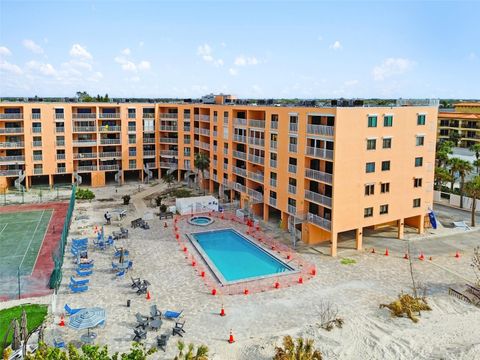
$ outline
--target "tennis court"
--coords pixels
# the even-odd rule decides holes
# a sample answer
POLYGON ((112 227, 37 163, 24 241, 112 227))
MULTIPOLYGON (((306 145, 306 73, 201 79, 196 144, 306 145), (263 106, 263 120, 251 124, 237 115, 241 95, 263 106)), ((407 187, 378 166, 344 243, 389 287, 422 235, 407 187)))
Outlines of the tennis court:
POLYGON ((40 249, 44 240, 52 215, 53 209, 44 209, 42 210, 16 212, 6 212, 0 213, 0 273, 4 274, 15 273, 20 269, 20 275, 30 275, 34 269, 40 249))

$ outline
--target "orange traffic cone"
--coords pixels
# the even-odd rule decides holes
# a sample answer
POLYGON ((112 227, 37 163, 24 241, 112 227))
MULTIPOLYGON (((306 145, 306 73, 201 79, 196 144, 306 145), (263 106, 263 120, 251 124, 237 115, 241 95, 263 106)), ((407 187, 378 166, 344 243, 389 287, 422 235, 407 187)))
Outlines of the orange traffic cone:
POLYGON ((164 222, 164 228, 167 228, 168 226, 167 222, 164 222))
POLYGON ((386 249, 385 254, 385 256, 389 256, 389 252, 387 247, 386 249))
POLYGON ((455 258, 460 258, 460 254, 458 250, 457 249, 455 256, 455 258))
POLYGON ((65 326, 64 315, 63 313, 62 313, 60 321, 58 325, 61 327, 64 327, 65 326))
POLYGON ((303 284, 303 278, 301 277, 299 277, 298 282, 299 284, 303 284))
POLYGON ((405 253, 404 257, 403 258, 407 260, 409 259, 408 253, 405 253))
POLYGON ((150 293, 151 292, 147 291, 146 298, 146 300, 150 300, 151 298, 150 293))
POLYGON ((245 289, 244 292, 245 295, 248 295, 249 294, 249 290, 247 289, 245 289))
POLYGON ((429 258, 429 261, 433 261, 433 257, 431 255, 429 258))
POLYGON ((214 297, 215 296, 217 292, 215 288, 213 288, 211 293, 214 297))
POLYGON ((280 286, 280 283, 278 281, 276 282, 275 282, 274 286, 277 290, 280 286))
POLYGON ((231 344, 235 342, 233 335, 232 330, 230 330, 230 333, 228 342, 231 344))
POLYGON ((371 253, 374 254, 375 254, 375 250, 376 249, 372 248, 371 253))
POLYGON ((226 315, 223 304, 222 305, 220 313, 220 316, 225 316, 226 315))
POLYGON ((419 260, 423 261, 425 258, 423 252, 422 252, 419 257, 419 260))

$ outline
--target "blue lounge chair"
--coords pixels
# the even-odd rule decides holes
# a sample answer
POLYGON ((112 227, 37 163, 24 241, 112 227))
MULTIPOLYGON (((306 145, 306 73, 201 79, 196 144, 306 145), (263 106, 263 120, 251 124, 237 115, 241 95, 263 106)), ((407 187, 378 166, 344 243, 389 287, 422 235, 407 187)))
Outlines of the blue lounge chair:
POLYGON ((112 235, 109 235, 108 239, 107 239, 106 244, 107 246, 111 246, 115 243, 114 242, 112 235))
POLYGON ((69 284, 69 286, 70 290, 74 293, 80 293, 88 290, 88 286, 74 286, 71 284, 69 284))
POLYGON ((68 304, 65 304, 64 308, 67 314, 68 315, 72 315, 84 309, 85 308, 81 308, 75 309, 70 308, 68 304))
POLYGON ((128 264, 126 269, 127 271, 132 269, 133 267, 133 261, 128 261, 128 264))
POLYGON ((70 278, 70 283, 75 286, 80 286, 85 285, 89 283, 89 279, 85 279, 79 280, 75 279, 72 275, 70 278))
POLYGON ((57 348, 65 348, 65 344, 63 340, 63 339, 58 338, 54 338, 53 343, 54 343, 54 347, 57 348))
MULTIPOLYGON (((120 257, 121 253, 121 250, 117 249, 116 250, 114 254, 114 257, 120 257)), ((124 250, 123 253, 124 257, 125 257, 129 256, 129 252, 128 250, 124 250)))
POLYGON ((78 268, 83 270, 86 269, 90 269, 94 267, 93 263, 80 263, 79 265, 78 263, 78 268))
POLYGON ((117 271, 116 276, 118 278, 124 278, 126 273, 126 270, 122 270, 118 272, 117 271))
POLYGON ((91 275, 93 272, 92 270, 82 271, 82 270, 77 268, 76 271, 76 273, 77 275, 82 277, 91 275))
POLYGON ((174 320, 179 319, 183 312, 183 310, 179 312, 171 311, 167 311, 164 313, 163 314, 164 318, 169 319, 170 319, 174 320))
POLYGON ((114 270, 118 270, 118 264, 112 261, 112 269, 114 270))

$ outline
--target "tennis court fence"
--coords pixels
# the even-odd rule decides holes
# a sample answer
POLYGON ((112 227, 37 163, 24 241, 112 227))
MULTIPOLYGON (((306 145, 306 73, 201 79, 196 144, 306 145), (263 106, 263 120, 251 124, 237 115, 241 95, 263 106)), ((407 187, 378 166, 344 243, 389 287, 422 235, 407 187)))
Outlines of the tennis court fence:
POLYGON ((72 184, 66 184, 64 185, 59 185, 52 188, 46 186, 42 186, 31 188, 28 191, 24 189, 7 188, 3 187, 0 188, 0 205, 6 206, 9 205, 30 204, 34 204, 68 200, 71 196, 72 184))

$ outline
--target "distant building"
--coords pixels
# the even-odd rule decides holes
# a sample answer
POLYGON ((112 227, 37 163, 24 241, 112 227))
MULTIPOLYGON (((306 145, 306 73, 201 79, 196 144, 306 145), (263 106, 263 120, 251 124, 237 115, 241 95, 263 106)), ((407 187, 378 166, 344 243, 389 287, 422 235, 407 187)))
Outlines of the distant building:
POLYGON ((438 140, 453 140, 458 141, 456 145, 463 148, 468 148, 472 145, 480 142, 480 102, 465 102, 455 104, 455 111, 444 111, 440 110, 438 116, 438 140))

